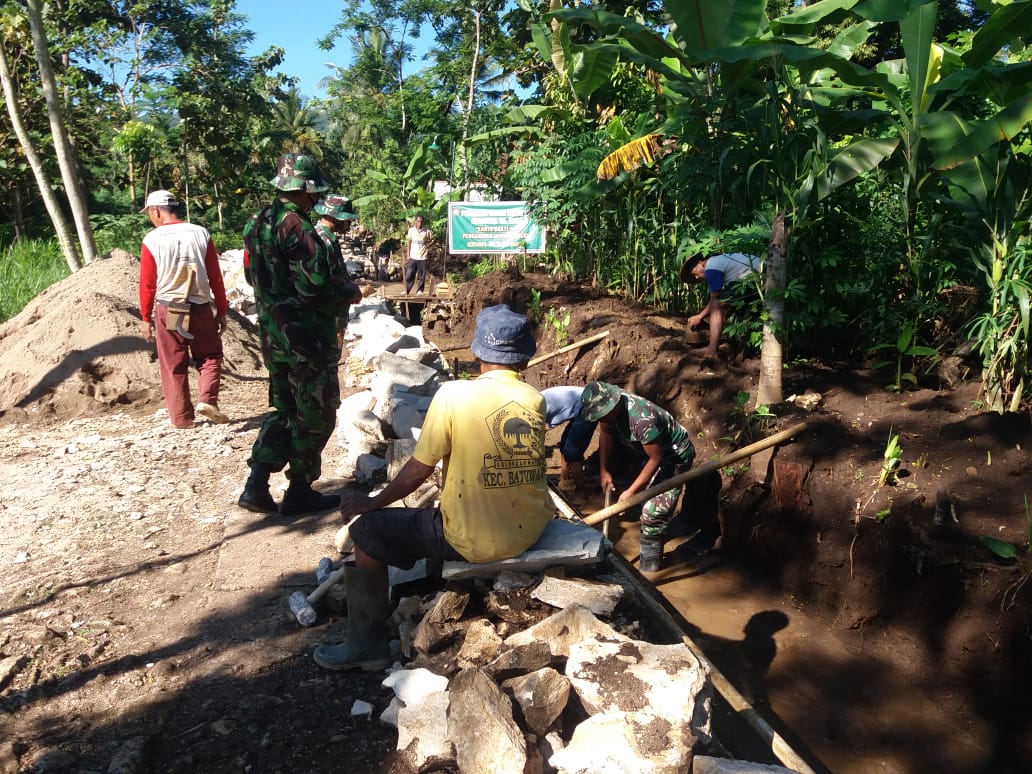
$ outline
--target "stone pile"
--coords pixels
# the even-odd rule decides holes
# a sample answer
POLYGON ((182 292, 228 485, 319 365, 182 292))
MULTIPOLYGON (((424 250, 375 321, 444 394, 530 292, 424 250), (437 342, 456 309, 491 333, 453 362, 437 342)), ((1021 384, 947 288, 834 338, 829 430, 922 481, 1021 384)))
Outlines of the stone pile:
POLYGON ((658 645, 632 637, 638 624, 615 610, 627 594, 620 584, 567 576, 560 567, 538 576, 506 572, 499 574, 481 606, 474 591, 452 586, 426 602, 417 596, 401 598, 395 616, 406 666, 397 664, 382 684, 396 695, 379 719, 398 727, 398 754, 413 771, 456 770, 469 774, 544 772, 681 774, 694 771, 790 771, 782 768, 732 761, 724 757, 711 732, 712 687, 707 669, 684 644, 658 645))

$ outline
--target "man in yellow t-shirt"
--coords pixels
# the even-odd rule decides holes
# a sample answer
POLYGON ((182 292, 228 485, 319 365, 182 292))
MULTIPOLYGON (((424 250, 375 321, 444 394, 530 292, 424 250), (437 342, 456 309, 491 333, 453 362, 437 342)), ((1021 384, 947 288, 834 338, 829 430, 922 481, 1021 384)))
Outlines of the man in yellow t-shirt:
POLYGON ((319 646, 313 655, 317 663, 329 669, 382 669, 390 664, 386 624, 388 599, 387 565, 408 569, 420 558, 484 562, 517 556, 535 543, 556 511, 545 480, 545 400, 539 392, 522 381, 519 373, 537 350, 528 319, 502 304, 484 309, 479 315, 471 349, 480 364, 481 375, 473 381, 457 381, 443 385, 432 399, 414 454, 385 489, 374 497, 348 490, 342 497, 341 513, 345 521, 361 513, 348 532, 355 543, 355 565, 344 570, 349 622, 349 637, 343 644, 319 646), (414 491, 429 477, 440 460, 444 474, 440 509, 386 508, 414 491))

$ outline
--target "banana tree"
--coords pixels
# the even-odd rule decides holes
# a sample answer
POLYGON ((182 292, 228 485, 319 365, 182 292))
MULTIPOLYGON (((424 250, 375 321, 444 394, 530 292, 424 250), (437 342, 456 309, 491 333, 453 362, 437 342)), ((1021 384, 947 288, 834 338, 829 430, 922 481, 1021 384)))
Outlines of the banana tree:
MULTIPOLYGON (((570 27, 585 24, 597 31, 598 40, 578 46, 553 25, 549 31, 552 47, 563 46, 568 80, 584 98, 607 83, 618 61, 630 61, 646 67, 659 80, 666 104, 665 120, 650 128, 648 133, 668 134, 685 125, 685 114, 696 110, 699 97, 715 90, 724 97, 724 106, 709 121, 706 133, 760 149, 743 173, 765 192, 759 206, 773 211, 772 222, 785 225, 785 239, 778 242, 765 269, 764 329, 758 402, 773 403, 782 400, 781 376, 784 300, 792 227, 804 215, 808 205, 876 166, 897 147, 893 139, 846 137, 831 143, 808 105, 814 101, 810 80, 814 72, 829 71, 856 82, 876 78, 839 54, 775 35, 766 16, 764 0, 740 2, 694 2, 665 3, 670 22, 665 34, 637 21, 589 7, 558 10, 547 17, 570 27), (807 131, 801 131, 800 110, 805 111, 807 131), (744 139, 752 125, 754 135, 744 139), (723 129, 733 123, 733 132, 723 129)), ((540 38, 548 40, 548 32, 539 31, 540 38)), ((847 0, 833 5, 846 7, 847 0)))
POLYGON ((433 180, 447 171, 439 149, 429 140, 424 140, 416 144, 404 171, 397 173, 387 168, 382 160, 374 159, 359 184, 360 188, 375 192, 354 198, 354 204, 362 214, 363 222, 375 232, 386 233, 391 230, 391 224, 400 218, 407 219, 419 214, 429 214, 431 224, 442 218, 448 200, 460 196, 460 190, 438 199, 433 189, 433 180))
POLYGON ((996 138, 994 144, 973 158, 943 170, 947 188, 944 202, 957 208, 965 215, 971 232, 982 237, 980 245, 972 250, 974 262, 985 278, 989 307, 969 325, 983 360, 982 399, 987 409, 999 413, 1018 410, 1024 396, 1025 376, 1029 362, 1030 302, 1032 295, 1032 253, 1029 249, 1028 225, 1032 216, 1032 170, 1028 161, 1029 141, 1010 143, 1008 133, 1014 129, 998 116, 987 121, 969 122, 958 117, 939 126, 943 136, 933 134, 941 163, 946 166, 966 154, 957 150, 981 147, 985 143, 977 137, 996 138), (949 146, 937 144, 940 139, 951 141, 949 146))
POLYGON ((1032 147, 1027 130, 1032 119, 1032 63, 1008 48, 1032 23, 1032 0, 1024 0, 1003 6, 994 6, 992 15, 974 35, 959 62, 945 58, 943 79, 929 86, 929 95, 941 108, 919 117, 918 126, 927 144, 931 166, 943 180, 942 203, 959 209, 966 217, 970 233, 981 239, 971 258, 985 277, 989 306, 969 327, 983 357, 982 398, 988 411, 1016 411, 1022 401, 1029 354, 1029 310, 1032 291, 1032 267, 1028 247, 1028 224, 1032 214, 1032 186, 1028 159, 1032 147), (971 101, 979 106, 981 117, 973 118, 964 112, 971 101))

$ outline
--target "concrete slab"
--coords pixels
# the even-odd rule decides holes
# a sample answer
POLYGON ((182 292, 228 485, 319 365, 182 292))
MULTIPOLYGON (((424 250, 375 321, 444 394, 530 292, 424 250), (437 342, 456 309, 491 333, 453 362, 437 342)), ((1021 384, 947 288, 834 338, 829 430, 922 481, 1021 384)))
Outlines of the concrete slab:
POLYGON ((452 578, 481 577, 494 575, 504 570, 533 573, 551 566, 590 564, 597 563, 613 545, 594 527, 554 518, 547 526, 536 544, 519 556, 495 562, 476 564, 464 562, 443 562, 442 577, 446 579, 452 578))

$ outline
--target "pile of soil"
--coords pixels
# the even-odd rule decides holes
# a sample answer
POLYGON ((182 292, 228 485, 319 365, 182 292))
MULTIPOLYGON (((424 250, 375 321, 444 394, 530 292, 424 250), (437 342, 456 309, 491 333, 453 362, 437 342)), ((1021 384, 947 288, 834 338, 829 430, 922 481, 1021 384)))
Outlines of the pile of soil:
MULTIPOLYGON (((284 611, 285 592, 312 582, 299 571, 329 552, 337 522, 332 515, 276 526, 234 508, 267 394, 255 330, 244 318, 230 315, 222 406, 234 422, 175 432, 163 412, 154 351, 139 336, 135 259, 115 253, 49 289, 0 330, 0 471, 6 487, 0 506, 0 563, 7 577, 0 603, 0 771, 118 770, 393 771, 394 730, 349 712, 356 698, 387 706, 379 675, 326 673, 309 659, 312 645, 339 636, 342 620, 331 615, 314 630, 300 630, 284 611), (253 573, 269 585, 231 609, 221 608, 228 570, 252 571, 233 544, 254 539, 253 573)), ((1028 492, 1030 415, 981 415, 974 380, 947 389, 931 382, 898 395, 884 389, 888 378, 848 363, 796 362, 784 371, 785 396, 820 395, 809 410, 799 401, 771 406, 772 420, 735 399, 756 390, 758 363, 754 358, 701 361, 684 337, 685 321, 545 275, 499 272, 459 286, 449 327, 438 325, 427 335, 469 370, 468 345, 478 309, 501 301, 538 317, 539 354, 609 330, 607 338, 536 364, 525 376, 537 388, 601 379, 620 384, 667 407, 692 433, 701 464, 776 430, 806 420, 808 428, 774 455, 723 468, 719 496, 722 543, 696 564, 679 565, 677 555, 655 583, 670 599, 686 596, 681 584, 732 583, 734 603, 773 599, 786 621, 749 692, 798 743, 836 771, 925 771, 959 748, 940 770, 1002 771, 1032 768, 1032 723, 1023 705, 1032 683, 1025 496, 1028 492), (937 705, 935 722, 915 722, 897 703, 891 680, 937 705), (889 435, 898 435, 904 453, 895 481, 882 487, 878 480, 889 435), (982 535, 1017 545, 1019 560, 1002 561, 984 546, 982 535), (571 313, 565 332, 544 322, 549 309, 571 313), (860 732, 863 711, 881 716, 878 730, 860 732), (844 646, 827 658, 812 632, 844 646), (805 682, 813 693, 792 699, 791 688, 805 682), (805 625, 811 639, 791 635, 805 625)), ((707 607, 696 585, 683 611, 689 628, 735 682, 744 652, 717 630, 728 596, 707 607)), ((324 455, 325 490, 350 483, 332 440, 324 455)), ((617 548, 633 559, 637 534, 632 520, 619 527, 617 548)), ((681 521, 695 518, 687 501, 681 521)))
MULTIPOLYGON (((95 414, 114 409, 158 407, 162 402, 155 349, 141 338, 138 293, 139 259, 123 250, 115 250, 41 293, 16 316, 0 327, 0 418, 23 420, 46 418, 60 421, 72 417, 95 414)), ((224 336, 224 377, 228 383, 260 378, 265 373, 253 327, 239 314, 224 336)))

